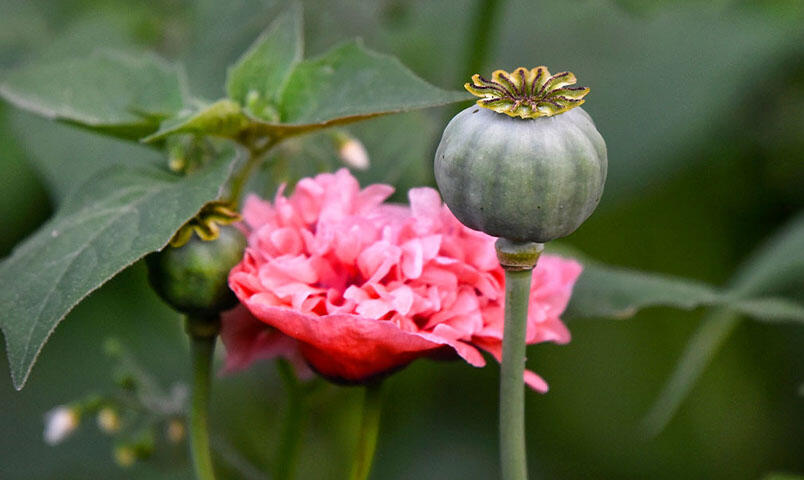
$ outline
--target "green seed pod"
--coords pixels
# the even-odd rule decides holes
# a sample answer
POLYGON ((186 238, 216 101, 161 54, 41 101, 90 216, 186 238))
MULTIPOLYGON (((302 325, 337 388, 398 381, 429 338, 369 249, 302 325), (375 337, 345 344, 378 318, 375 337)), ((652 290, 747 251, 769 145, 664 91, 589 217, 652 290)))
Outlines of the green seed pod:
POLYGON ((601 198, 607 171, 607 156, 605 143, 588 114, 579 106, 588 88, 568 86, 575 83, 575 77, 568 71, 551 76, 544 66, 529 70, 521 68, 510 74, 497 70, 489 81, 476 74, 466 88, 483 99, 455 116, 446 127, 435 156, 435 177, 444 200, 458 219, 470 228, 517 242, 545 242, 572 234, 591 214, 601 198))
POLYGON ((183 313, 195 315, 213 315, 235 306, 238 300, 228 286, 228 273, 242 258, 246 243, 244 235, 234 226, 222 226, 217 239, 210 241, 205 241, 193 235, 185 244, 179 247, 167 247, 162 251, 149 255, 146 259, 149 270, 149 281, 160 297, 175 309, 183 313))

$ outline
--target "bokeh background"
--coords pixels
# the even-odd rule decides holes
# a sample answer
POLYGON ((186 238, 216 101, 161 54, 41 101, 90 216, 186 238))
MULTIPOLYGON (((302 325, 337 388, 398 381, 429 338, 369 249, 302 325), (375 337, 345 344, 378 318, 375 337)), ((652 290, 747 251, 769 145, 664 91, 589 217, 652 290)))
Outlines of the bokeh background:
MULTIPOLYGON (((319 53, 341 40, 361 36, 370 48, 395 55, 419 75, 442 88, 459 89, 470 73, 544 64, 554 71, 572 70, 592 91, 585 106, 609 145, 610 175, 600 209, 566 244, 607 263, 727 285, 748 256, 778 228, 804 208, 804 4, 799 0, 376 0, 304 0, 307 56, 319 53)), ((580 479, 757 479, 775 471, 804 474, 804 400, 799 389, 804 379, 804 329, 796 325, 742 322, 726 341, 665 430, 652 438, 638 428, 705 312, 655 308, 627 320, 593 319, 570 322, 573 340, 568 346, 540 345, 529 349, 528 364, 552 385, 548 395, 527 394, 527 425, 531 478, 580 479)), ((189 478, 187 459, 181 452, 157 452, 157 460, 122 470, 113 462, 111 441, 87 424, 65 443, 51 448, 42 441, 43 414, 52 407, 113 386, 110 362, 101 349, 105 338, 116 337, 167 386, 185 377, 187 348, 178 318, 146 288, 144 268, 136 264, 75 309, 53 334, 23 391, 13 390, 4 358, 0 363, 0 469, 1 479, 189 478)), ((81 55, 99 47, 154 50, 185 65, 192 92, 212 100, 221 96, 226 69, 282 8, 279 1, 182 1, 68 0, 41 2, 0 0, 0 72, 34 59, 81 55)), ((373 479, 497 479, 497 366, 477 370, 463 363, 417 362, 390 378, 373 479)), ((86 173, 86 159, 106 158, 110 163, 151 158, 154 152, 34 118, 0 103, 0 258, 51 214, 61 197, 86 173)), ((272 463, 286 400, 273 362, 264 362, 245 372, 216 379, 212 422, 220 455, 268 470, 272 463)), ((373 164, 360 180, 393 183, 402 201, 409 186, 432 184, 432 157, 438 137, 455 106, 373 120, 348 127, 368 148, 373 164)), ((360 389, 326 385, 312 396, 298 478, 344 479, 359 422, 360 389)), ((270 194, 276 182, 339 166, 332 144, 322 135, 289 144, 255 187, 270 194)), ((804 280, 784 286, 787 294, 804 301, 804 280)), ((239 474, 221 462, 224 478, 242 478, 239 474)))

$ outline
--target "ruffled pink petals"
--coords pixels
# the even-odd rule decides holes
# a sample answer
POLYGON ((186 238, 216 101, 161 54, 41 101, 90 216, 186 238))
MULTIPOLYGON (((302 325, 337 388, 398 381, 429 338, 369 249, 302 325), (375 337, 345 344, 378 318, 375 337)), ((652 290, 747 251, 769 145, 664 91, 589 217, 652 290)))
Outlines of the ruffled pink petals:
POLYGON ((222 319, 221 339, 227 351, 227 355, 223 372, 229 373, 246 368, 254 362, 259 360, 280 357, 288 359, 295 368, 297 375, 303 378, 308 378, 313 374, 302 357, 296 340, 269 326, 253 317, 249 311, 241 305, 223 314, 222 319))
MULTIPOLYGON (((373 185, 362 189, 345 168, 333 174, 323 174, 299 181, 292 195, 286 197, 282 188, 271 203, 249 196, 243 214, 249 242, 243 261, 230 272, 229 283, 239 299, 265 327, 252 331, 254 346, 245 341, 228 342, 227 347, 233 363, 241 366, 257 356, 252 352, 268 352, 265 329, 275 329, 296 340, 300 354, 318 373, 339 381, 358 382, 395 370, 420 357, 443 358, 448 350, 475 366, 486 365, 479 348, 499 358, 503 329, 504 273, 497 261, 492 237, 469 229, 459 223, 432 188, 416 188, 409 191, 410 207, 383 203, 394 189, 386 185, 373 185)), ((527 329, 527 343, 570 341, 570 334, 560 319, 582 266, 573 261, 544 255, 534 272, 527 329)), ((533 388, 544 392, 547 387, 541 378, 530 372, 523 379, 533 388)))
POLYGON ((338 314, 318 316, 305 315, 289 308, 267 305, 257 300, 244 302, 246 306, 257 318, 299 341, 302 354, 313 369, 326 377, 344 382, 354 382, 373 377, 398 368, 444 344, 435 342, 416 334, 403 331, 390 321, 380 321, 351 314, 338 314))

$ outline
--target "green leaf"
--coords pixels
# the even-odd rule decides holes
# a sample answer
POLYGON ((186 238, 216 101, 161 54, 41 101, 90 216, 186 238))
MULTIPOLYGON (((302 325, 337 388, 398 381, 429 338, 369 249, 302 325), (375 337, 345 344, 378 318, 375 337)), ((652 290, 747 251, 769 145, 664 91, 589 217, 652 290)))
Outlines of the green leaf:
POLYGON ((121 166, 99 172, 67 199, 55 216, 18 247, 0 265, 0 313, 0 328, 4 332, 11 373, 16 388, 22 388, 41 349, 56 326, 76 304, 119 272, 147 254, 165 246, 175 231, 207 202, 218 197, 236 162, 235 151, 229 150, 203 169, 183 177, 155 168, 121 166))
POLYGON ((183 87, 180 73, 177 69, 158 57, 148 54, 137 56, 109 51, 98 51, 87 57, 68 59, 51 63, 33 64, 10 73, 0 87, 0 95, 15 106, 48 118, 65 122, 114 136, 130 139, 137 139, 156 130, 160 120, 179 111, 183 102, 183 87))
POLYGON ((368 50, 358 41, 352 41, 337 47, 319 57, 302 62, 292 72, 281 95, 280 105, 281 123, 293 125, 294 129, 345 123, 379 115, 423 108, 466 100, 470 98, 465 92, 446 91, 431 85, 414 74, 395 58, 368 50))
MULTIPOLYGON (((705 317, 689 341, 675 368, 642 422, 644 430, 651 436, 659 434, 670 421, 708 364, 739 323, 740 315, 724 310, 716 310, 705 317)), ((804 284, 804 259, 801 254, 804 249, 804 213, 800 213, 768 242, 759 249, 737 272, 730 293, 735 296, 770 292, 788 285, 794 285, 799 292, 804 284)), ((784 314, 791 306, 796 307, 792 302, 771 305, 763 304, 763 300, 745 300, 741 313, 750 314, 752 310, 769 317, 784 314)))
POLYGON ((603 317, 626 318, 631 317, 641 309, 656 306, 666 306, 688 310, 706 306, 720 306, 762 321, 790 321, 804 323, 804 305, 783 298, 763 297, 753 297, 733 291, 724 292, 709 285, 691 280, 610 267, 592 263, 586 263, 582 274, 574 287, 572 297, 566 313, 567 317, 603 317))
POLYGON ((673 372, 652 406, 641 422, 643 431, 648 435, 652 437, 659 434, 670 421, 684 399, 689 393, 695 383, 718 350, 738 324, 739 317, 737 313, 723 309, 718 309, 706 315, 701 324, 686 345, 684 351, 673 372))
POLYGON ((773 322, 795 321, 800 323, 804 323, 804 305, 782 298, 765 298, 739 299, 729 307, 733 310, 749 317, 759 320, 773 322))
POLYGON ((717 302, 719 298, 718 293, 711 287, 705 284, 688 280, 605 266, 593 263, 585 263, 583 272, 574 287, 570 303, 567 309, 567 316, 588 317, 604 317, 627 318, 637 313, 640 309, 653 306, 669 306, 688 310, 704 305, 710 305, 717 302))
POLYGON ((770 240, 754 251, 735 275, 731 290, 736 293, 759 294, 773 293, 789 289, 800 294, 804 289, 804 227, 804 212, 800 212, 774 235, 770 240))
POLYGON ((208 105, 203 105, 191 110, 185 110, 175 117, 162 122, 158 130, 151 135, 142 139, 143 142, 152 142, 160 140, 170 135, 180 133, 190 133, 215 136, 226 138, 235 139, 243 132, 253 127, 253 121, 244 114, 239 104, 231 100, 223 99, 208 105))
POLYGON ((228 72, 226 88, 229 98, 236 101, 259 116, 264 106, 275 106, 281 91, 293 67, 301 61, 303 52, 302 14, 300 4, 293 2, 290 7, 275 20, 271 24, 228 72))
POLYGON ((414 74, 394 58, 368 50, 358 42, 350 42, 333 49, 318 58, 301 62, 292 71, 279 98, 278 113, 269 105, 265 105, 270 117, 278 115, 280 122, 265 118, 257 118, 251 109, 244 109, 234 101, 226 99, 182 113, 178 117, 164 121, 157 132, 143 139, 146 143, 157 141, 171 134, 192 132, 236 139, 246 136, 263 136, 280 138, 301 134, 335 125, 344 124, 382 115, 446 104, 470 99, 466 93, 446 91, 431 85, 414 74))

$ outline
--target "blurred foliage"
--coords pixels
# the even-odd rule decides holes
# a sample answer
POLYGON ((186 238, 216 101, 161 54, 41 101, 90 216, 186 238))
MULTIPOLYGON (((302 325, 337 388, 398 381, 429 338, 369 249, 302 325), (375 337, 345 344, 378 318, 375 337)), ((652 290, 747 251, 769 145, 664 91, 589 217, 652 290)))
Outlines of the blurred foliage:
MULTIPOLYGON (((800 27, 804 14, 800 0, 653 0, 499 1, 481 71, 542 64, 572 71, 592 90, 586 104, 609 146, 610 178, 600 209, 568 243, 602 262, 728 286, 751 251, 763 252, 763 242, 804 208, 804 43, 800 27)), ((528 394, 528 444, 533 478, 692 478, 733 479, 788 478, 775 472, 804 473, 804 400, 798 392, 802 382, 804 333, 799 325, 737 323, 664 432, 650 440, 638 428, 703 315, 654 307, 626 322, 572 321, 573 342, 566 346, 542 345, 529 349, 529 364, 552 385, 548 395, 528 394)), ((14 392, 4 361, 0 378, 0 479, 185 478, 185 465, 138 464, 123 472, 114 464, 111 441, 86 428, 55 449, 42 442, 42 415, 50 408, 111 384, 112 372, 101 351, 104 338, 115 336, 167 385, 186 374, 186 347, 178 320, 145 286, 144 269, 136 265, 82 303, 55 333, 26 390, 14 392)), ((115 0, 66 0, 44 3, 0 0, 0 73, 36 59, 86 55, 99 45, 138 50, 149 48, 185 64, 191 90, 211 99, 221 97, 226 70, 283 6, 275 1, 174 0, 138 3, 115 0)), ((373 479, 496 478, 497 371, 493 365, 479 371, 463 364, 420 361, 391 378, 373 479)), ((306 56, 318 55, 339 41, 361 35, 369 48, 397 55, 421 77, 445 89, 457 89, 463 83, 477 2, 473 0, 304 0, 306 56)), ((135 158, 144 162, 165 161, 152 151, 37 119, 4 106, 0 106, 0 186, 3 192, 0 256, 46 219, 72 186, 93 173, 93 165, 135 158), (44 185, 56 191, 49 200, 44 185)), ((241 374, 219 378, 214 395, 213 440, 227 478, 244 478, 242 463, 269 471, 286 405, 274 365, 265 362, 241 374)), ((364 142, 372 160, 370 170, 357 173, 361 181, 388 181, 398 188, 395 199, 404 201, 406 188, 431 182, 431 156, 448 108, 379 119, 348 127, 350 133, 364 142)), ((326 385, 313 396, 298 478, 337 479, 344 477, 358 422, 359 390, 326 385)), ((327 132, 282 144, 280 158, 251 185, 271 196, 278 182, 340 165, 327 132)), ((758 287, 758 292, 804 299, 800 277, 758 287)))

